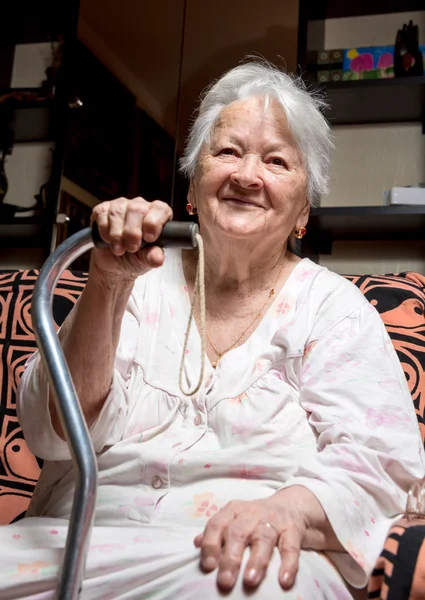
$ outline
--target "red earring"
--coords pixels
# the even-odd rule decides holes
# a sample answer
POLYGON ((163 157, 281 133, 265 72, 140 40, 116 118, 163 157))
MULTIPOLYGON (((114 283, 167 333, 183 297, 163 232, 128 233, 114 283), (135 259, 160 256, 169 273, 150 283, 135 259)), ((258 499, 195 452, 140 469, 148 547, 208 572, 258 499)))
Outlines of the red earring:
POLYGON ((296 238, 301 239, 303 238, 306 233, 306 228, 300 228, 302 229, 295 230, 294 235, 296 238))
POLYGON ((197 214, 197 208, 192 206, 191 202, 186 204, 186 209, 189 215, 193 216, 197 214))

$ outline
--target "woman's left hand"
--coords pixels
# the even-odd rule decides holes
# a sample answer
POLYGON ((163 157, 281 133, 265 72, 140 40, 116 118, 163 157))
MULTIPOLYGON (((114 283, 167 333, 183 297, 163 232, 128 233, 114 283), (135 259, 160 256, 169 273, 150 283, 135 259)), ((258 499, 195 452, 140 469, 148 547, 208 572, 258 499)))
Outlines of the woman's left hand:
POLYGON ((278 547, 281 557, 281 566, 277 575, 282 588, 288 589, 293 585, 298 569, 299 556, 307 530, 307 524, 304 516, 295 503, 283 502, 278 492, 270 498, 252 501, 231 501, 210 519, 203 533, 195 537, 195 546, 201 549, 201 565, 204 571, 209 572, 218 567, 218 585, 226 591, 234 586, 239 573, 244 552, 247 546, 251 546, 251 554, 244 571, 243 580, 245 585, 252 587, 258 586, 264 578, 275 547, 278 547))

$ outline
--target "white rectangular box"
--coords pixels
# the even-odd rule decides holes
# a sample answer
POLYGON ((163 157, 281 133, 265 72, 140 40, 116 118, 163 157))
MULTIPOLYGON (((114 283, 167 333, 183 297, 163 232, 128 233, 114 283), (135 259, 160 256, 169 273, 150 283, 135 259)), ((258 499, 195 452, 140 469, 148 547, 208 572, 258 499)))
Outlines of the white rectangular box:
POLYGON ((388 204, 395 205, 425 205, 425 188, 413 187, 392 187, 388 194, 388 204))

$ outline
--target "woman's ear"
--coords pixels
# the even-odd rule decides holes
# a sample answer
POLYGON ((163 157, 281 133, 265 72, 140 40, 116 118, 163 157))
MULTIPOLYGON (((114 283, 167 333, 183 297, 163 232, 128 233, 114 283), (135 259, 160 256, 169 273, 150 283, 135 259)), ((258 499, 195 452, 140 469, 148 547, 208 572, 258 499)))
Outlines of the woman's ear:
POLYGON ((307 224, 309 217, 311 206, 310 201, 306 197, 305 202, 305 203, 300 213, 296 223, 296 229, 298 229, 305 228, 307 224))
POLYGON ((189 189, 188 188, 187 198, 187 202, 191 204, 194 207, 196 207, 195 194, 193 180, 190 180, 189 189))

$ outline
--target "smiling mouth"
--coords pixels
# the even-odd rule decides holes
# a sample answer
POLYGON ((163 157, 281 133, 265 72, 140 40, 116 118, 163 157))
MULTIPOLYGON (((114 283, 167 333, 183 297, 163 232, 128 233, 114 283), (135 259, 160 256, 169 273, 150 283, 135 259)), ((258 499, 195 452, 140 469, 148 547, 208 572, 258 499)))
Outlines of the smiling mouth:
POLYGON ((228 198, 223 198, 224 201, 233 203, 234 204, 241 206, 254 207, 259 207, 259 205, 258 204, 251 201, 239 198, 231 197, 226 197, 228 198))

